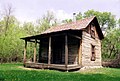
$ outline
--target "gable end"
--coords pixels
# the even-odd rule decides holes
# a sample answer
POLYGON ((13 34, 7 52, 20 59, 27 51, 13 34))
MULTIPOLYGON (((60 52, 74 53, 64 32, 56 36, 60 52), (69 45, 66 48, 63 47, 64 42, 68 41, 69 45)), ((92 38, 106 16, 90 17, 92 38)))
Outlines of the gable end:
POLYGON ((100 27, 96 17, 88 24, 88 26, 83 30, 90 34, 92 38, 99 38, 101 41, 104 37, 100 27))

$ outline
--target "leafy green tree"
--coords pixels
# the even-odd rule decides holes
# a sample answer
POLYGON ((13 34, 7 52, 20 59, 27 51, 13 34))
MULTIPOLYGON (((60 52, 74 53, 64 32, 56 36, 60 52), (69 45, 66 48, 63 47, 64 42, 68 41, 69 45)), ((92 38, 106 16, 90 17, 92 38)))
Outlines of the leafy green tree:
POLYGON ((66 19, 61 22, 63 23, 67 23, 72 22, 72 19, 66 19))
POLYGON ((82 13, 80 11, 76 16, 76 20, 79 20, 83 18, 82 13))
POLYGON ((21 61, 22 59, 22 54, 23 56, 22 52, 23 48, 22 46, 24 45, 22 40, 20 40, 20 37, 24 36, 24 32, 22 31, 18 21, 17 20, 12 14, 12 8, 13 7, 9 6, 5 9, 5 11, 0 21, 0 61, 1 63, 4 62, 19 61, 17 60, 21 61))
POLYGON ((37 33, 40 33, 46 30, 52 26, 57 25, 57 21, 55 17, 53 12, 47 11, 47 14, 43 15, 43 17, 41 19, 37 20, 37 28, 36 26, 37 33))
MULTIPOLYGON (((74 13, 72 14, 75 16, 76 20, 79 20, 83 18, 82 13, 80 11, 78 14, 74 13)), ((68 23, 69 23, 75 20, 71 19, 66 19, 61 22, 65 24, 68 23)))
MULTIPOLYGON (((23 36, 23 34, 25 33, 21 32, 21 28, 20 28, 18 23, 14 17, 11 17, 11 19, 8 26, 9 26, 9 27, 6 32, 0 35, 0 56, 1 54, 0 58, 1 62, 6 62, 17 61, 19 58, 19 62, 22 58, 22 48, 23 50, 22 45, 23 45, 22 40, 18 39, 22 36, 23 36)), ((3 20, 1 21, 5 22, 7 21, 3 20)))
POLYGON ((120 17, 118 20, 118 26, 120 29, 120 17))
POLYGON ((107 33, 107 35, 105 37, 102 42, 102 54, 103 60, 109 60, 119 58, 120 54, 120 35, 119 37, 120 33, 120 29, 119 28, 117 29, 113 29, 107 33))
MULTIPOLYGON (((96 16, 100 25, 101 29, 104 31, 111 29, 116 27, 116 21, 115 16, 110 13, 112 12, 102 12, 91 10, 89 10, 83 13, 84 14, 80 13, 76 14, 76 20, 79 20, 87 17, 96 16)), ((67 19, 63 20, 63 23, 67 23, 72 22, 72 19, 67 19)))
POLYGON ((88 11, 84 13, 84 17, 88 17, 95 16, 98 18, 98 21, 102 30, 110 29, 116 27, 116 21, 115 16, 110 13, 112 12, 101 12, 92 10, 88 10, 88 11))
POLYGON ((35 33, 36 33, 34 24, 31 22, 26 22, 23 24, 23 28, 22 26, 24 33, 25 31, 26 35, 35 35, 35 33))

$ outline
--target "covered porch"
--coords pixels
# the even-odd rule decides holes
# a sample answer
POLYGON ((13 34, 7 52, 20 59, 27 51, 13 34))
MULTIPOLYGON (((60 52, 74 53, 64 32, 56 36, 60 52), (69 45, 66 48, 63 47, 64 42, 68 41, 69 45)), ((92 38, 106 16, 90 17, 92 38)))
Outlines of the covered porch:
POLYGON ((23 38, 21 38, 25 40, 24 57, 23 62, 24 60, 24 66, 27 67, 33 68, 46 69, 56 69, 68 71, 69 70, 78 69, 82 67, 81 64, 81 32, 79 31, 73 31, 67 32, 63 31, 65 32, 60 32, 53 34, 55 33, 51 34, 43 35, 39 35, 23 38), (33 62, 28 62, 27 63, 26 58, 27 42, 33 42, 35 44, 34 49, 34 55, 33 62), (37 43, 39 46, 39 50, 36 50, 37 43), (37 59, 36 55, 37 51, 39 55, 37 59))

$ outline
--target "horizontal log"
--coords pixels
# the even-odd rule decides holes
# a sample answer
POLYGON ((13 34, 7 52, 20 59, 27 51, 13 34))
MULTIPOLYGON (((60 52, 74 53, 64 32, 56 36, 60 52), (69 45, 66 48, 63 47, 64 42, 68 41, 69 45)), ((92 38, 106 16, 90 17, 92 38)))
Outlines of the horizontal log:
POLYGON ((73 34, 67 34, 70 36, 74 37, 78 39, 81 39, 81 37, 73 34))

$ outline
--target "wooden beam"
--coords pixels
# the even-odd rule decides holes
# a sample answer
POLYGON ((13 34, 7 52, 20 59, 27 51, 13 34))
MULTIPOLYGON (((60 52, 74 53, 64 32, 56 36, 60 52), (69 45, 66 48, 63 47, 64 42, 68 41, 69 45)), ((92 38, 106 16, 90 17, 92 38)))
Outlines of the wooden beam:
POLYGON ((48 64, 51 64, 51 35, 49 38, 49 43, 48 56, 48 64))
POLYGON ((48 38, 49 36, 53 37, 58 36, 64 36, 66 34, 64 33, 55 33, 57 34, 53 34, 41 37, 40 39, 44 38, 48 38))
POLYGON ((27 41, 25 39, 25 43, 24 52, 24 56, 23 61, 25 65, 26 62, 26 53, 27 45, 27 41))
POLYGON ((70 34, 67 35, 74 37, 78 39, 80 39, 82 38, 76 35, 70 34))
POLYGON ((38 57, 39 55, 38 61, 40 64, 41 56, 41 46, 42 44, 40 39, 39 48, 39 53, 38 57))
POLYGON ((65 65, 67 69, 68 61, 68 37, 69 36, 65 35, 65 65))
POLYGON ((35 39, 35 43, 34 52, 34 63, 36 63, 36 51, 37 43, 37 39, 35 39))
MULTIPOLYGON (((28 41, 30 42, 34 42, 35 44, 35 41, 31 40, 28 41)), ((41 43, 37 41, 36 43, 41 43)))

